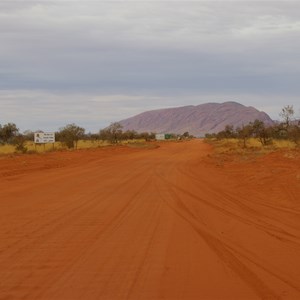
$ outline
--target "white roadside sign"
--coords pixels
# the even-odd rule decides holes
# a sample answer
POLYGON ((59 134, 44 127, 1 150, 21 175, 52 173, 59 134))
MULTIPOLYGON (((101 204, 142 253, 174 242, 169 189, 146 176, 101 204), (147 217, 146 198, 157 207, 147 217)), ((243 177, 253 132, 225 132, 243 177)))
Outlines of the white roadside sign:
POLYGON ((53 132, 48 132, 46 133, 40 132, 38 133, 34 133, 34 143, 38 143, 42 144, 49 143, 55 143, 55 133, 53 132))

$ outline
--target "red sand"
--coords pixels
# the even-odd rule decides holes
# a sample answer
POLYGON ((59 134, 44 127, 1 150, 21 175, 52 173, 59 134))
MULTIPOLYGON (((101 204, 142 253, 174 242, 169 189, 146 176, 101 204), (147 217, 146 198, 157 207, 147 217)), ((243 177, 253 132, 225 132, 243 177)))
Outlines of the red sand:
POLYGON ((208 155, 212 151, 209 146, 200 141, 179 143, 166 143, 155 149, 132 149, 119 147, 104 149, 51 153, 43 155, 26 155, 0 158, 0 299, 300 299, 300 158, 282 153, 270 154, 251 163, 227 163, 221 166, 216 165, 208 155))

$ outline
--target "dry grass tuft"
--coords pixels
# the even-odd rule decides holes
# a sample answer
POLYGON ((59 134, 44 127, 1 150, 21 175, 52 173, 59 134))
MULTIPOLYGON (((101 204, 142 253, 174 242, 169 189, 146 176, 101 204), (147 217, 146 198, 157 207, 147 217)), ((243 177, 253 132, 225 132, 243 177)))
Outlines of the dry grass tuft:
POLYGON ((275 140, 274 139, 273 144, 276 149, 295 149, 297 148, 297 144, 292 141, 288 140, 275 140))
MULTIPOLYGON (((67 150, 66 146, 60 142, 57 142, 53 144, 37 144, 29 141, 25 145, 28 154, 35 153, 43 153, 47 152, 63 150, 67 150)), ((112 145, 110 142, 101 140, 79 140, 77 145, 77 149, 85 149, 98 148, 112 145)), ((4 155, 17 153, 15 146, 6 144, 4 145, 0 145, 0 155, 2 154, 4 155)), ((134 140, 122 141, 119 143, 122 145, 132 145, 135 147, 146 145, 144 139, 138 139, 134 140)))
MULTIPOLYGON (((288 151, 297 149, 297 145, 293 142, 288 140, 273 140, 270 145, 262 146, 258 139, 252 138, 247 140, 246 146, 245 148, 242 140, 236 139, 228 139, 216 140, 218 139, 205 140, 210 144, 212 144, 214 148, 214 152, 213 156, 218 162, 219 165, 226 161, 235 161, 252 160, 258 157, 266 154, 272 152, 279 150, 283 150, 288 151)), ((291 153, 290 151, 286 153, 291 153)))
POLYGON ((3 144, 5 145, 0 145, 0 154, 4 154, 3 155, 7 154, 11 154, 15 152, 15 147, 13 145, 3 144))

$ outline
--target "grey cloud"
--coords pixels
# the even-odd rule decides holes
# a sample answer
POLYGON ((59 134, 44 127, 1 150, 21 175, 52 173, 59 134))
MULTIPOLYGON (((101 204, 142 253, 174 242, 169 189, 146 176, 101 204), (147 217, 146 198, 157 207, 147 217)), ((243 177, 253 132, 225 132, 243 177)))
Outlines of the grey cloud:
MULTIPOLYGON (((198 98, 200 102, 204 95, 211 99, 210 95, 238 95, 251 103, 250 93, 254 97, 264 97, 266 106, 271 110, 269 103, 275 94, 287 99, 294 99, 299 96, 300 54, 300 3, 296 1, 190 1, 150 1, 146 2, 126 1, 53 1, 1 1, 0 6, 0 90, 15 92, 15 105, 18 105, 17 97, 22 97, 22 90, 38 94, 43 91, 46 101, 28 102, 28 106, 42 107, 46 117, 46 107, 55 102, 58 107, 68 107, 68 100, 73 95, 80 95, 68 115, 59 115, 67 120, 76 119, 84 121, 90 110, 86 108, 90 96, 105 95, 112 101, 111 95, 121 94, 117 107, 113 101, 105 109, 107 117, 101 115, 105 122, 148 108, 187 104, 186 99, 198 98), (147 97, 160 99, 164 103, 145 105, 147 97), (139 100, 133 96, 134 102, 127 99, 132 95, 138 95, 139 100), (129 102, 133 107, 130 111, 126 110, 129 102), (116 111, 123 111, 119 115, 116 111)), ((8 114, 12 107, 3 106, 5 99, 2 93, 0 97, 1 111, 8 114)), ((90 126, 94 128, 97 121, 95 116, 90 126)), ((102 102, 93 108, 101 110, 102 102)), ((273 103, 273 107, 282 102, 277 98, 278 103, 273 103)))
MULTIPOLYGON (((186 105, 198 105, 199 103, 212 102, 237 101, 247 106, 252 105, 259 109, 267 111, 274 119, 278 119, 278 114, 282 107, 287 104, 287 99, 280 95, 272 94, 274 95, 239 94, 231 91, 223 92, 219 94, 206 93, 194 95, 193 93, 187 95, 186 92, 179 91, 177 95, 167 93, 159 95, 134 94, 122 95, 117 94, 113 95, 86 93, 57 93, 41 91, 22 90, 16 91, 10 90, 0 91, 1 106, 0 117, 1 124, 8 122, 14 122, 23 130, 29 129, 55 130, 69 123, 74 122, 84 127, 89 131, 96 132, 101 128, 103 128, 111 122, 120 120, 134 115, 147 110, 186 105)), ((289 105, 294 105, 298 117, 300 117, 298 96, 293 97, 289 96, 288 101, 289 105)))

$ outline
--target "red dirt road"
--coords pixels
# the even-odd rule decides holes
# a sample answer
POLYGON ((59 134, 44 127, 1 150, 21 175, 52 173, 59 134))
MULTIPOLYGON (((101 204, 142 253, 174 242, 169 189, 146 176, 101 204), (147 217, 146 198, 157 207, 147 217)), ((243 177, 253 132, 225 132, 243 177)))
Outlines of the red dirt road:
POLYGON ((300 299, 300 158, 295 154, 276 153, 250 162, 217 164, 209 156, 211 148, 200 140, 181 143, 166 143, 155 149, 110 148, 85 151, 51 153, 44 155, 29 155, 0 158, 0 299, 300 299))

